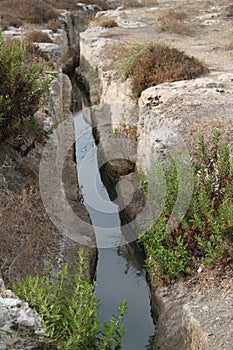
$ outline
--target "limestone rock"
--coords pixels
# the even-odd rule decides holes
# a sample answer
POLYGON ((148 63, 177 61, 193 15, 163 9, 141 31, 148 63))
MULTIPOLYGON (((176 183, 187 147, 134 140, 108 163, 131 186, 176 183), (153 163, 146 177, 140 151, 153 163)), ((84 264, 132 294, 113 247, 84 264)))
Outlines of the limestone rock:
POLYGON ((0 350, 6 350, 10 349, 21 350, 29 350, 37 348, 38 341, 42 340, 42 337, 44 333, 44 329, 42 327, 40 318, 38 314, 28 306, 28 303, 22 301, 10 290, 6 290, 4 287, 4 283, 2 279, 0 279, 0 350))
POLYGON ((216 300, 213 308, 213 302, 203 302, 198 304, 191 302, 183 306, 182 317, 182 331, 187 350, 188 349, 193 350, 228 350, 232 348, 233 328, 233 318, 229 316, 229 310, 232 310, 233 306, 233 299, 228 299, 226 300, 216 300))
POLYGON ((61 62, 61 49, 59 45, 51 43, 37 43, 37 44, 43 53, 44 52, 53 63, 58 64, 61 62))

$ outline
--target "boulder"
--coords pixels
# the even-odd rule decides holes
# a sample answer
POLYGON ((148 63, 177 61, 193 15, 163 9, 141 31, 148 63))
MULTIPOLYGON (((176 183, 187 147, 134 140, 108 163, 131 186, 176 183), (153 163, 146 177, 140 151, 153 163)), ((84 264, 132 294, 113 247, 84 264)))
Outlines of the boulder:
POLYGON ((38 342, 42 340, 43 335, 45 332, 41 324, 40 318, 36 311, 31 309, 27 303, 21 300, 10 290, 5 289, 3 280, 1 278, 0 281, 0 350, 16 349, 14 350, 27 350, 36 349, 38 346, 38 342))

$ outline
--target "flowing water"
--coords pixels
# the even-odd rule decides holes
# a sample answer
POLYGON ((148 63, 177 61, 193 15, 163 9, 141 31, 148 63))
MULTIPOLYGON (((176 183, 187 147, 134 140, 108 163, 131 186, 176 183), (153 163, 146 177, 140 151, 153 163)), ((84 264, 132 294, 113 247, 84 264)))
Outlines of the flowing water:
POLYGON ((90 215, 96 237, 98 249, 98 259, 96 275, 96 293, 100 300, 101 304, 100 310, 101 314, 101 318, 108 320, 125 297, 127 301, 128 310, 124 320, 124 325, 127 331, 123 339, 123 350, 134 350, 153 349, 153 341, 155 328, 151 314, 149 288, 146 281, 145 272, 142 267, 143 260, 137 248, 137 245, 122 245, 124 240, 122 232, 118 206, 111 201, 107 191, 102 182, 98 167, 97 153, 97 149, 92 132, 92 127, 84 120, 82 111, 74 115, 76 142, 76 156, 79 184, 82 192, 84 203, 90 215))

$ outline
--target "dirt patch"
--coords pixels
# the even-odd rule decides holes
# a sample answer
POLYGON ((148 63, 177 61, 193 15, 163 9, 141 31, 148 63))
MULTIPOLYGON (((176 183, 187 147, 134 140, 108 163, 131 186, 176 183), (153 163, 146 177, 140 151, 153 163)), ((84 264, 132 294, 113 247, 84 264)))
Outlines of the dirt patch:
MULTIPOLYGON (((1 144, 0 159, 0 219, 1 223, 0 230, 1 243, 0 248, 0 272, 7 286, 10 288, 15 281, 28 275, 45 274, 48 262, 51 261, 55 269, 59 269, 63 263, 67 262, 74 267, 75 256, 81 246, 65 237, 61 235, 51 221, 46 212, 40 196, 39 185, 39 165, 43 146, 39 145, 26 156, 28 157, 23 157, 9 145, 5 144, 1 144)), ((77 182, 75 165, 73 162, 74 167, 67 168, 65 176, 70 186, 70 190, 67 195, 70 201, 74 201, 75 192, 77 188, 77 182)), ((95 262, 95 249, 84 248, 90 270, 93 277, 95 262)), ((77 201, 76 208, 80 217, 84 220, 89 220, 88 215, 82 204, 77 201)))

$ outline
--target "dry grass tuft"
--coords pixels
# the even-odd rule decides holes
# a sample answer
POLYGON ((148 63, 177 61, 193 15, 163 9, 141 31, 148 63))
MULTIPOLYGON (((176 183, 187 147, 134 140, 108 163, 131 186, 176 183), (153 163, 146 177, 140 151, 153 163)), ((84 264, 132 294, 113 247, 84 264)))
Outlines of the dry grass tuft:
POLYGON ((207 67, 196 58, 187 56, 187 55, 175 48, 171 48, 161 43, 149 43, 147 44, 138 44, 125 48, 125 53, 122 60, 120 56, 119 57, 116 76, 126 79, 131 77, 133 97, 138 98, 143 90, 147 89, 149 87, 160 84, 164 82, 171 82, 179 80, 185 80, 192 79, 207 73, 208 71, 207 67))
POLYGON ((34 32, 30 32, 26 33, 26 39, 28 42, 35 43, 51 43, 53 42, 51 38, 50 38, 48 34, 42 31, 32 31, 34 32))
MULTIPOLYGON (((33 186, 22 189, 18 194, 11 191, 5 193, 0 190, 1 195, 0 208, 1 214, 0 218, 1 224, 0 233, 1 237, 0 254, 0 271, 6 283, 10 284, 19 278, 27 275, 34 274, 43 269, 43 260, 48 253, 47 247, 53 244, 53 240, 55 240, 54 227, 44 213, 43 207, 38 189, 33 186)), ((24 171, 28 170, 25 167, 24 171)))
POLYGON ((233 17, 233 4, 229 4, 226 9, 226 16, 229 17, 233 17))
MULTIPOLYGON (((59 14, 59 10, 63 9, 75 11, 80 9, 79 8, 76 1, 72 0, 34 0, 33 2, 30 0, 1 0, 0 5, 1 21, 0 25, 4 28, 8 26, 13 26, 18 27, 25 23, 42 24, 46 23, 57 18, 59 14)), ((96 0, 94 3, 102 8, 102 9, 107 10, 108 8, 104 1, 105 0, 96 0)), ((82 2, 86 4, 93 4, 92 0, 83 0, 82 2)))
POLYGON ((97 27, 108 28, 117 27, 118 25, 114 18, 115 17, 104 16, 100 16, 102 17, 93 17, 89 19, 86 23, 86 28, 93 27, 97 27))
POLYGON ((121 2, 121 6, 123 6, 127 8, 131 8, 148 7, 152 7, 158 5, 158 1, 156 0, 122 0, 121 2))
POLYGON ((173 7, 166 9, 162 10, 158 18, 159 21, 161 25, 161 29, 164 31, 171 33, 183 35, 189 35, 191 34, 191 30, 190 26, 186 21, 188 16, 188 12, 179 7, 173 7))
POLYGON ((57 30, 62 28, 62 26, 60 22, 56 19, 52 19, 48 21, 47 26, 48 29, 54 31, 52 32, 57 32, 57 30))
POLYGON ((3 27, 11 25, 18 27, 24 23, 31 23, 40 24, 45 23, 54 18, 58 17, 58 11, 47 1, 35 1, 32 6, 31 0, 24 0, 20 1, 16 0, 3 0, 0 5, 0 9, 2 21, 2 25, 3 27))

